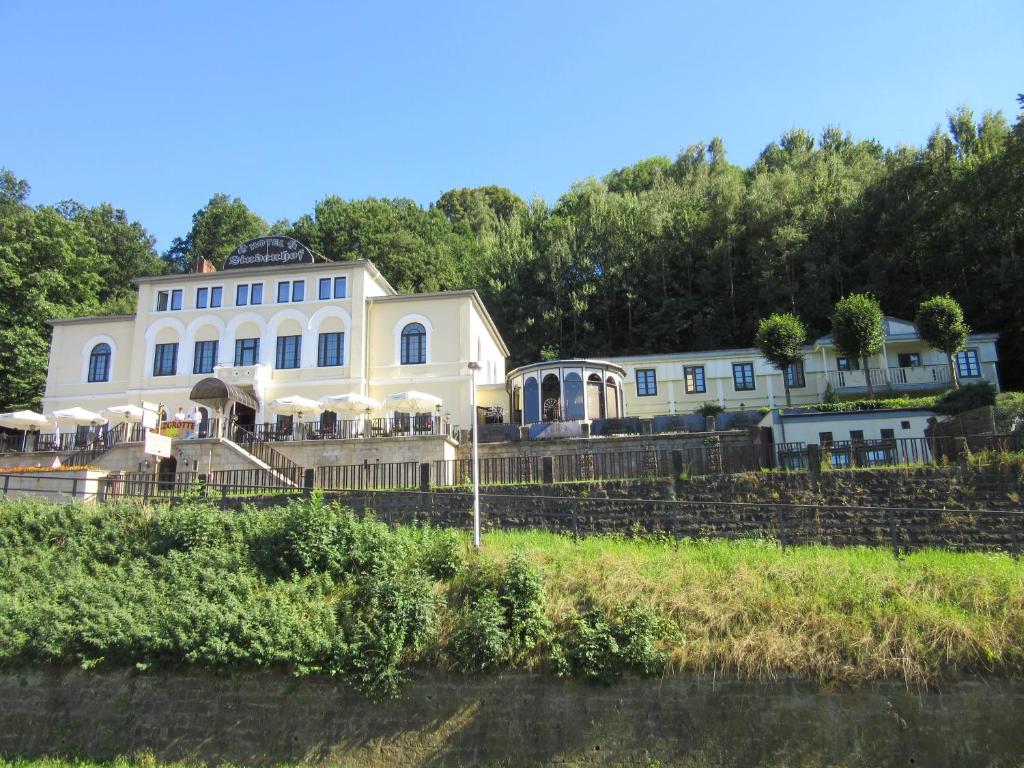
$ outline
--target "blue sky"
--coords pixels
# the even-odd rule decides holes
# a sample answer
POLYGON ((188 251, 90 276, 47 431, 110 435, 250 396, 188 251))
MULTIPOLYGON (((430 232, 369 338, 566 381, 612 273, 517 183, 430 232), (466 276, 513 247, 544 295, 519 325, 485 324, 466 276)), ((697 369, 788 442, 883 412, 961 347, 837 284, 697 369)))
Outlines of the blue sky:
POLYGON ((732 161, 749 165, 766 143, 795 126, 817 133, 828 123, 887 145, 918 144, 959 104, 1016 115, 1015 95, 1024 89, 1024 3, 1019 0, 968 3, 939 0, 844 3, 504 3, 492 10, 489 3, 135 2, 76 3, 2 0, 0 10, 6 61, 0 127, 0 164, 31 183, 33 204, 72 198, 88 205, 111 201, 156 234, 161 251, 190 227, 191 215, 218 191, 238 196, 268 221, 302 215, 327 194, 412 198, 425 205, 452 187, 496 184, 553 201, 575 181, 721 135, 732 161))

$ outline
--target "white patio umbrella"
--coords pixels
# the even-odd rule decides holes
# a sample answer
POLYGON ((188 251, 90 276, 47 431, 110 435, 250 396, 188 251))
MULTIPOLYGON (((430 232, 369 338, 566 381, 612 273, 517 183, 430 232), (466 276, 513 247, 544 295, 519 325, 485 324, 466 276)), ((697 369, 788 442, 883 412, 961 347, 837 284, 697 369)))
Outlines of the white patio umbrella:
POLYGON ((292 416, 294 420, 292 426, 292 439, 298 439, 296 436, 297 426, 296 422, 301 423, 303 414, 317 416, 321 411, 320 404, 314 400, 299 396, 287 396, 270 402, 268 406, 273 412, 283 415, 292 416))
POLYGON ((29 410, 4 413, 0 414, 0 426, 23 430, 23 449, 24 447, 24 434, 31 430, 39 430, 41 427, 49 425, 49 420, 42 414, 29 410))
POLYGON ((64 421, 79 425, 101 426, 107 424, 108 420, 98 413, 76 406, 71 408, 54 411, 51 415, 51 419, 58 422, 64 421))
POLYGON ((431 411, 441 406, 442 402, 441 398, 425 393, 413 390, 387 395, 385 399, 385 405, 395 411, 413 413, 422 413, 431 411))
POLYGON ((145 411, 139 406, 131 404, 114 406, 104 409, 104 412, 113 416, 121 418, 130 423, 138 423, 142 421, 144 416, 145 411))
POLYGON ((347 393, 339 395, 327 396, 320 399, 320 406, 325 410, 346 413, 364 413, 368 410, 379 410, 381 406, 380 402, 367 396, 356 393, 347 393))
POLYGON ((317 401, 307 398, 299 396, 289 396, 274 400, 269 403, 269 408, 276 413, 284 415, 288 415, 301 417, 304 414, 319 415, 322 409, 320 405, 317 401))

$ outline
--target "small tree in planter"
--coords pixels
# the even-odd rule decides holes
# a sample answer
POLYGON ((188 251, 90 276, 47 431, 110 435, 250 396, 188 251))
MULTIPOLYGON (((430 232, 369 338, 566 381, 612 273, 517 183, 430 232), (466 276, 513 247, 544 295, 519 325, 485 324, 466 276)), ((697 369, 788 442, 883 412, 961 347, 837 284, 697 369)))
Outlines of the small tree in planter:
POLYGON ((807 332, 805 325, 798 317, 790 313, 774 314, 760 320, 755 340, 756 345, 763 356, 773 365, 782 372, 787 407, 791 405, 789 367, 803 360, 803 346, 806 342, 807 332))
POLYGON ((919 305, 915 319, 915 323, 921 338, 931 346, 945 354, 953 387, 959 390, 959 384, 953 356, 965 347, 970 330, 965 322, 962 309, 956 300, 948 295, 931 297, 919 305))
POLYGON ((864 369, 868 398, 873 400, 874 394, 869 365, 869 357, 881 351, 884 334, 882 309, 872 294, 863 294, 852 294, 841 299, 835 305, 832 320, 832 333, 835 344, 841 353, 860 361, 864 369))

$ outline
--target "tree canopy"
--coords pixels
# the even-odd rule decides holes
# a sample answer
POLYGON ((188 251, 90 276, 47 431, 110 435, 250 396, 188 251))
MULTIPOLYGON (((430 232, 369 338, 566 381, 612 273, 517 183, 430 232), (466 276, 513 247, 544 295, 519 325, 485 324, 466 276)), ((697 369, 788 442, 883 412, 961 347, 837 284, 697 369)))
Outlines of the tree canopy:
POLYGON ((884 337, 884 317, 880 306, 873 295, 864 293, 846 295, 836 303, 832 319, 832 334, 835 345, 839 352, 862 363, 869 398, 873 397, 873 385, 869 357, 881 351, 884 337))
POLYGON ((945 354, 949 367, 950 379, 955 389, 960 387, 953 358, 955 353, 962 350, 966 344, 970 330, 964 319, 963 311, 958 302, 948 295, 933 297, 921 303, 914 318, 920 335, 929 345, 945 354))
POLYGON ((807 339, 807 329, 798 317, 790 313, 775 314, 760 320, 755 340, 756 345, 766 360, 782 372, 787 406, 791 404, 790 377, 787 369, 802 360, 804 355, 803 347, 807 339))
POLYGON ((576 183, 556 201, 524 200, 501 186, 451 189, 427 207, 405 198, 353 200, 330 194, 297 219, 269 224, 234 196, 215 194, 158 262, 146 231, 113 206, 28 206, 28 184, 6 173, 0 194, 0 249, 5 257, 0 312, 20 319, 10 330, 0 368, 6 407, 39 401, 48 332, 41 319, 129 306, 131 277, 164 269, 187 270, 202 255, 218 265, 240 241, 270 232, 291 235, 328 260, 371 258, 399 292, 477 288, 511 350, 511 364, 559 356, 608 356, 749 346, 758 331, 758 319, 777 313, 799 314, 812 338, 830 331, 835 301, 850 294, 871 293, 889 315, 911 319, 922 301, 945 293, 958 302, 976 330, 1000 332, 1001 381, 1008 387, 1024 387, 1024 129, 1021 116, 1012 125, 999 113, 976 114, 961 106, 919 146, 886 147, 829 125, 818 136, 797 128, 770 142, 748 168, 730 162, 722 139, 691 144, 673 158, 658 156, 576 183), (49 276, 46 289, 32 276, 39 266, 49 276), (83 277, 63 289, 69 273, 83 277), (24 377, 14 388, 6 376, 24 377))

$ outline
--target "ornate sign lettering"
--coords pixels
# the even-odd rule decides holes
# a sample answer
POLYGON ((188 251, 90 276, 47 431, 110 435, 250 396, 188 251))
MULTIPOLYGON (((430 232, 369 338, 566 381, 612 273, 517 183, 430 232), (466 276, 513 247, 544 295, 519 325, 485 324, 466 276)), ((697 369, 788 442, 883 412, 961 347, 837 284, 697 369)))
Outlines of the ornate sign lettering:
POLYGON ((280 236, 269 236, 251 240, 239 245, 226 259, 224 269, 272 266, 280 266, 303 263, 314 264, 314 256, 308 248, 293 238, 280 236))

